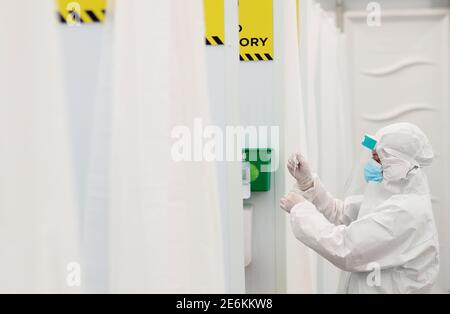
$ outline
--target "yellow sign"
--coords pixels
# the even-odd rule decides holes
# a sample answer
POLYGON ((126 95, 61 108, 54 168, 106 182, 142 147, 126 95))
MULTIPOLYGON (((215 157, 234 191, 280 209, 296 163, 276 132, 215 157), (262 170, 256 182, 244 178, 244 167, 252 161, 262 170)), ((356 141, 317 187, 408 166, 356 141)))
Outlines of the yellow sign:
POLYGON ((107 0, 56 0, 57 2, 58 13, 60 22, 70 25, 79 25, 87 23, 102 23, 105 19, 106 10, 107 6, 107 0))
POLYGON ((225 24, 224 15, 224 0, 204 0, 205 21, 206 33, 206 45, 224 45, 225 41, 225 29, 224 22, 225 24))
POLYGON ((273 60, 273 0, 239 0, 239 14, 240 54, 240 61, 268 61, 273 60))

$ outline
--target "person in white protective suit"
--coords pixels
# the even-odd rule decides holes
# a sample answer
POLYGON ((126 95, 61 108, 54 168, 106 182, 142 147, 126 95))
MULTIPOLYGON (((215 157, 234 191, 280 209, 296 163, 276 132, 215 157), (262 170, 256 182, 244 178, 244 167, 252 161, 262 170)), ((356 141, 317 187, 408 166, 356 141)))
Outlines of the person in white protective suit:
POLYGON ((280 206, 290 214, 292 230, 298 239, 345 272, 341 278, 339 293, 428 293, 436 279, 439 268, 439 254, 438 241, 427 180, 422 168, 431 164, 434 156, 431 145, 423 132, 415 125, 408 123, 398 123, 387 126, 378 131, 375 136, 377 142, 372 154, 374 158, 366 164, 365 173, 367 184, 364 194, 349 197, 342 201, 334 198, 325 188, 317 176, 312 174, 304 157, 296 153, 288 160, 288 169, 297 181, 297 188, 281 199, 280 206))

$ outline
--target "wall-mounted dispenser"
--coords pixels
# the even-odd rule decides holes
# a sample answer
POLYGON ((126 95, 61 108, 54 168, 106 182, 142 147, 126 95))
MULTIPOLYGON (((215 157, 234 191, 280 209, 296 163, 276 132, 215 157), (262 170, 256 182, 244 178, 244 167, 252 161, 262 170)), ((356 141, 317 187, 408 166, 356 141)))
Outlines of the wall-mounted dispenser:
POLYGON ((272 148, 260 148, 256 149, 252 148, 244 148, 243 151, 243 159, 250 164, 250 179, 251 191, 254 192, 269 191, 271 186, 271 168, 272 148))

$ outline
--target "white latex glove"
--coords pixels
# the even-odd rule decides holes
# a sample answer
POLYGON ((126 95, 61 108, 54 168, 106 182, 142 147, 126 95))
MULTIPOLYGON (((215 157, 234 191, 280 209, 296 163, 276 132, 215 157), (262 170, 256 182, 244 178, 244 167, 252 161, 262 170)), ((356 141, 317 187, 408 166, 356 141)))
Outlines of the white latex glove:
POLYGON ((303 191, 307 190, 313 186, 313 176, 308 163, 304 157, 300 153, 296 153, 289 158, 287 166, 289 171, 293 177, 297 180, 298 187, 303 191))
POLYGON ((289 192, 288 194, 281 198, 280 203, 280 207, 288 213, 290 213, 292 208, 299 203, 300 203, 306 200, 303 197, 297 193, 293 192, 289 192))

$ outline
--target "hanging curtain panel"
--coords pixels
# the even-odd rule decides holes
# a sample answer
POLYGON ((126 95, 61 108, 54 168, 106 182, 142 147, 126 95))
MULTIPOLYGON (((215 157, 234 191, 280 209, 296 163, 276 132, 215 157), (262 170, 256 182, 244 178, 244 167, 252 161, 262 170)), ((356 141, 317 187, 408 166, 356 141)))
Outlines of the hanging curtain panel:
MULTIPOLYGON (((291 153, 300 152, 308 157, 308 150, 304 107, 304 103, 302 97, 303 92, 300 71, 300 61, 298 27, 298 12, 299 8, 296 0, 288 0, 284 2, 283 11, 283 26, 284 30, 283 45, 282 51, 284 52, 282 65, 283 79, 282 91, 286 110, 284 116, 284 126, 286 131, 284 139, 285 147, 285 165, 291 153)), ((290 217, 286 214, 286 293, 313 293, 314 284, 313 281, 314 275, 313 266, 311 262, 311 251, 305 246, 300 243, 294 236, 290 227, 290 217)), ((285 181, 286 193, 291 189, 295 181, 289 173, 286 167, 282 167, 285 172, 285 181)))
POLYGON ((209 124, 206 78, 203 7, 201 1, 153 0, 116 1, 114 10, 113 85, 111 188, 110 246, 111 284, 113 292, 196 293, 224 292, 224 268, 215 164, 207 161, 183 162, 174 161, 171 154, 172 143, 171 132, 175 126, 191 127, 194 119, 201 119, 204 126, 209 124))
POLYGON ((81 284, 81 268, 78 252, 77 220, 72 165, 69 155, 67 116, 65 110, 58 42, 53 0, 25 0, 21 1, 0 1, 0 184, 0 293, 63 293, 78 292, 81 284))

